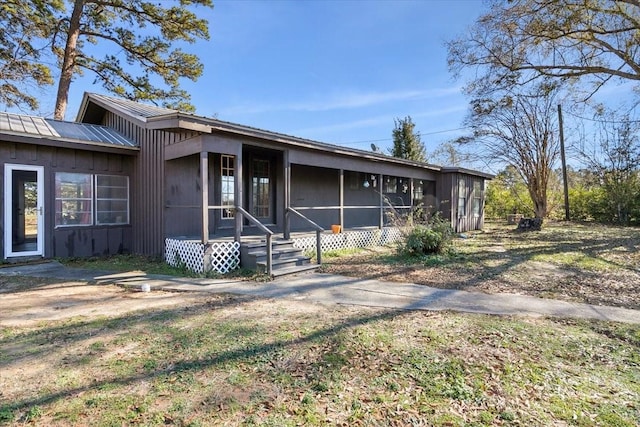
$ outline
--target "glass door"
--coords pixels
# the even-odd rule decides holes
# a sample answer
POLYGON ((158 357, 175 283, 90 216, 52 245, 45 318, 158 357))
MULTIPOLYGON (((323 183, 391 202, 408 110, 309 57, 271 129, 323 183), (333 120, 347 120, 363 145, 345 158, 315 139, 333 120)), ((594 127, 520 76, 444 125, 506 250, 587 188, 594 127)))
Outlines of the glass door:
POLYGON ((43 182, 44 168, 40 166, 6 164, 4 177, 5 187, 4 191, 5 209, 4 227, 5 231, 5 258, 19 256, 43 256, 44 237, 44 211, 43 182))
POLYGON ((250 211, 253 216, 265 223, 274 223, 272 208, 273 202, 272 198, 271 165, 270 160, 262 159, 253 159, 251 163, 250 198, 250 211))

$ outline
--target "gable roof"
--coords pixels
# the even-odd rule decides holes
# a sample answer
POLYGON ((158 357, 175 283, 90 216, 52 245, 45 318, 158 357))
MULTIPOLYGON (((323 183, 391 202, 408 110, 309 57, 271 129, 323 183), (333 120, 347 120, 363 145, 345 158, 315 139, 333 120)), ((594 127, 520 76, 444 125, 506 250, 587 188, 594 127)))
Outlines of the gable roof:
POLYGON ((133 149, 137 149, 136 143, 110 128, 92 124, 61 121, 34 116, 0 112, 0 134, 22 137, 35 138, 42 140, 48 140, 97 146, 103 146, 133 149))
MULTIPOLYGON (((100 94, 85 92, 76 120, 80 122, 100 123, 105 110, 119 114, 147 129, 158 129, 169 130, 182 129, 208 133, 215 131, 225 132, 268 140, 289 145, 323 151, 329 153, 364 158, 377 161, 400 164, 437 171, 444 170, 441 166, 394 157, 374 152, 350 148, 311 140, 248 126, 169 109, 143 104, 139 102, 112 97, 100 94)), ((447 172, 459 172, 491 179, 493 175, 482 172, 459 168, 448 168, 447 172)))

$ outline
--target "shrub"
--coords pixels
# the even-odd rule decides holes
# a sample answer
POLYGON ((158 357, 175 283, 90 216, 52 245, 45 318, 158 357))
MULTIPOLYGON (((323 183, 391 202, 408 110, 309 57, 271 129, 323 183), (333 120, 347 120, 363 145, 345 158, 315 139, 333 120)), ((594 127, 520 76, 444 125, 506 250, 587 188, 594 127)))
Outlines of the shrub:
POLYGON ((453 232, 448 221, 444 220, 438 213, 430 218, 426 225, 418 225, 410 229, 406 235, 405 239, 401 244, 399 248, 400 253, 410 256, 418 256, 436 253, 441 253, 445 247, 449 244, 453 236, 453 232))

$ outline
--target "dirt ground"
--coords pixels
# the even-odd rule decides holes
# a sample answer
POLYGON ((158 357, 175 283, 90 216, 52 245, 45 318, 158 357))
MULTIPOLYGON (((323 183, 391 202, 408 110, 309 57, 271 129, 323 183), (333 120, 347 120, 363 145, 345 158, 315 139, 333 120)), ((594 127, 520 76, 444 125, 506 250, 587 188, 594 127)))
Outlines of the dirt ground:
MULTIPOLYGON (((421 284, 439 288, 492 293, 513 293, 578 302, 640 309, 640 230, 605 228, 598 229, 573 227, 569 228, 550 227, 547 232, 522 239, 503 227, 492 228, 457 242, 459 255, 456 259, 430 265, 419 262, 406 263, 394 258, 394 248, 370 248, 354 254, 326 259, 321 271, 355 277, 421 284), (535 257, 549 253, 554 257, 561 257, 568 252, 577 260, 591 257, 596 261, 617 266, 613 268, 598 269, 582 268, 572 260, 562 264, 535 257), (581 233, 582 237, 578 240, 575 233, 581 233)), ((113 285, 97 285, 84 282, 13 276, 0 276, 0 327, 25 327, 36 326, 44 322, 70 319, 80 316, 96 317, 120 315, 134 311, 186 306, 216 297, 209 294, 189 292, 182 293, 157 291, 146 293, 113 285)), ((245 297, 225 296, 225 298, 241 298, 245 297)))
POLYGON ((203 300, 206 296, 200 293, 186 292, 182 293, 157 291, 146 293, 113 285, 96 285, 80 282, 53 280, 49 279, 0 276, 0 327, 18 326, 23 327, 36 326, 49 321, 66 320, 81 316, 92 317, 107 317, 116 316, 140 310, 150 310, 171 307, 186 306, 203 300))
POLYGON ((362 278, 414 283, 444 289, 457 289, 477 292, 518 294, 576 302, 640 309, 640 230, 636 228, 613 227, 573 224, 565 225, 556 223, 548 226, 542 232, 530 234, 514 232, 513 227, 488 225, 484 231, 468 233, 465 237, 454 239, 453 255, 409 261, 397 258, 395 247, 373 247, 354 254, 325 259, 322 272, 362 278))

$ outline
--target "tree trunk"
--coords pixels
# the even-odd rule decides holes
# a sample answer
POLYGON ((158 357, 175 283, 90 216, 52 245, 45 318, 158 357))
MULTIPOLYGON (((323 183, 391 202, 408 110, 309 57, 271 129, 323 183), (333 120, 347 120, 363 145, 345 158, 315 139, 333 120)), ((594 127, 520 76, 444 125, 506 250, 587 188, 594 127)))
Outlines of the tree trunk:
POLYGON ((548 206, 546 192, 544 188, 533 188, 529 187, 529 193, 533 203, 534 213, 535 218, 539 218, 542 219, 546 217, 548 212, 548 206))
POLYGON ((68 102, 69 89, 74 74, 76 62, 77 50, 77 44, 80 32, 80 21, 83 11, 85 0, 75 0, 67 34, 67 39, 65 47, 57 93, 54 115, 54 119, 59 120, 64 120, 65 115, 68 102))

